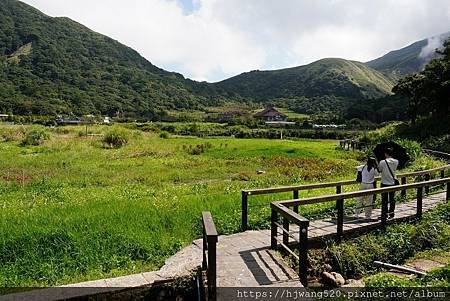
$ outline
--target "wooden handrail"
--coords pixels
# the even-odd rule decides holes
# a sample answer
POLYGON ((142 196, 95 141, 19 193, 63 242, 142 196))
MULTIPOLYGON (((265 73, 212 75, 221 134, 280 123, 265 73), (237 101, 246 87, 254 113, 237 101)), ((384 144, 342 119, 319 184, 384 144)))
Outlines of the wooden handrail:
MULTIPOLYGON (((349 185, 358 184, 355 180, 346 180, 340 181, 323 183, 305 184, 303 185, 287 186, 268 188, 257 189, 249 190, 242 190, 249 195, 257 195, 274 193, 283 192, 288 192, 296 190, 304 190, 324 188, 332 187, 349 185)), ((444 166, 427 170, 411 172, 399 174, 397 176, 398 178, 405 177, 410 177, 424 175, 434 173, 439 171, 444 170, 450 169, 450 164, 444 166)), ((380 180, 382 177, 376 177, 375 180, 380 180)))
POLYGON ((311 204, 320 203, 358 197, 377 194, 380 193, 385 193, 399 191, 409 189, 418 188, 449 183, 450 183, 450 178, 442 178, 444 179, 439 179, 421 182, 407 184, 381 188, 371 189, 352 192, 314 197, 299 199, 281 201, 275 202, 283 205, 288 207, 291 206, 311 204))
POLYGON ((293 211, 288 208, 287 208, 285 204, 280 202, 272 202, 270 205, 272 209, 277 210, 279 214, 286 218, 290 221, 296 224, 301 224, 299 223, 303 222, 309 223, 309 220, 306 218, 293 211))
POLYGON ((449 159, 450 158, 450 154, 448 153, 443 152, 429 149, 423 149, 423 151, 432 155, 439 157, 443 157, 447 159, 449 159))
POLYGON ((218 240, 218 236, 217 232, 212 216, 210 212, 202 212, 203 236, 203 256, 202 269, 206 271, 207 276, 208 296, 208 300, 216 300, 217 296, 217 274, 216 251, 216 247, 218 240))
POLYGON ((299 271, 298 271, 301 283, 306 287, 308 285, 307 278, 308 273, 307 269, 308 265, 308 259, 307 255, 308 249, 308 234, 309 220, 279 203, 273 202, 271 205, 271 249, 277 250, 278 242, 284 249, 297 258, 299 265, 299 271), (299 253, 298 257, 296 256, 294 251, 289 248, 289 221, 291 221, 299 226, 299 237, 297 245, 299 253), (278 233, 277 229, 280 225, 283 233, 283 240, 279 241, 277 237, 278 233), (283 225, 281 225, 277 222, 278 218, 279 213, 283 218, 283 225))
MULTIPOLYGON (((340 193, 342 186, 353 185, 359 184, 354 180, 345 180, 341 181, 322 183, 317 183, 301 185, 276 187, 259 189, 247 190, 242 190, 241 207, 241 230, 246 231, 248 227, 248 197, 252 195, 258 195, 287 192, 293 192, 293 199, 298 199, 299 191, 315 189, 336 187, 336 192, 340 193)), ((415 177, 423 175, 428 177, 434 173, 441 172, 440 176, 444 179, 446 170, 450 169, 450 164, 428 170, 411 172, 399 174, 397 176, 401 181, 402 184, 406 184, 406 177, 415 177)), ((402 196, 406 196, 406 189, 401 192, 402 196)), ((376 182, 381 179, 381 177, 375 177, 376 182)), ((298 208, 294 208, 294 211, 298 212, 298 208)))

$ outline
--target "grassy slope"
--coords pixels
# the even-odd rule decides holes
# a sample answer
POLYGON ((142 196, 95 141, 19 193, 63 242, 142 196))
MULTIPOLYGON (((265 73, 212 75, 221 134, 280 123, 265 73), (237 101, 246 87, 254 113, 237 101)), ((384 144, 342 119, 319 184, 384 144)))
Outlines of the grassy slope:
POLYGON ((380 97, 390 93, 394 83, 377 71, 369 68, 361 63, 342 59, 328 58, 303 66, 285 69, 270 71, 254 71, 242 74, 216 84, 228 91, 233 91, 245 96, 263 100, 278 98, 289 98, 303 96, 308 97, 330 95, 353 98, 365 98, 380 97))
MULTIPOLYGON (((186 137, 159 138, 154 134, 130 132, 131 142, 120 150, 103 149, 100 142, 94 138, 80 138, 77 134, 80 128, 73 128, 67 133, 52 133, 52 139, 37 147, 20 147, 17 141, 0 143, 0 163, 2 167, 0 185, 0 286, 48 285, 66 283, 155 269, 168 257, 200 235, 200 211, 211 210, 221 233, 238 231, 240 220, 240 190, 244 188, 262 187, 351 177, 356 163, 354 154, 335 150, 336 141, 294 141, 215 139, 205 139, 186 137), (199 156, 189 155, 183 147, 210 142, 213 147, 199 156), (256 175, 257 168, 263 168, 268 172, 263 175, 256 175), (240 181, 243 177, 250 181, 240 181)), ((252 216, 252 223, 265 225, 269 215, 252 216)), ((263 203, 288 196, 279 195, 257 201, 263 203)), ((18 128, 2 127, 1 132, 17 132, 18 128)), ((104 132, 107 127, 97 127, 94 132, 104 132)))

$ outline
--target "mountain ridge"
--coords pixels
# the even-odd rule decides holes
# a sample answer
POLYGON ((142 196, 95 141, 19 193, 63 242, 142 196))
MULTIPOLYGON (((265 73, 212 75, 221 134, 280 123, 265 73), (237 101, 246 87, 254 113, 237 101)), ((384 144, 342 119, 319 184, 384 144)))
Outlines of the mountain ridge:
POLYGON ((185 78, 182 74, 167 71, 154 65, 133 49, 111 38, 93 31, 68 17, 51 17, 28 5, 16 0, 0 0, 0 111, 22 115, 37 114, 49 115, 62 114, 100 114, 150 118, 163 114, 166 110, 197 109, 219 105, 225 102, 239 102, 263 104, 276 103, 303 112, 317 112, 334 110, 367 99, 381 98, 390 95, 394 80, 360 62, 336 58, 327 58, 305 65, 276 70, 254 71, 243 73, 216 83, 198 82, 185 78))
POLYGON ((358 98, 356 97, 369 98, 380 97, 390 94, 393 85, 392 81, 386 78, 378 71, 372 70, 360 62, 347 60, 340 58, 325 58, 306 65, 275 70, 254 71, 246 72, 228 79, 215 83, 221 88, 227 91, 231 90, 240 95, 247 97, 253 97, 258 100, 295 97, 303 96, 310 97, 315 97, 323 95, 332 95, 336 96, 358 98), (280 83, 278 87, 274 83, 276 82, 280 83), (307 84, 314 81, 314 85, 307 84), (377 82, 378 86, 371 81, 377 82), (248 84, 251 80, 252 85, 248 84))
POLYGON ((437 57, 437 55, 434 50, 437 48, 442 47, 444 40, 450 37, 450 31, 445 33, 444 33, 420 40, 402 48, 391 51, 380 57, 365 63, 368 66, 381 72, 392 79, 398 79, 413 73, 420 72, 428 62, 437 57), (427 53, 423 52, 427 49, 427 53))

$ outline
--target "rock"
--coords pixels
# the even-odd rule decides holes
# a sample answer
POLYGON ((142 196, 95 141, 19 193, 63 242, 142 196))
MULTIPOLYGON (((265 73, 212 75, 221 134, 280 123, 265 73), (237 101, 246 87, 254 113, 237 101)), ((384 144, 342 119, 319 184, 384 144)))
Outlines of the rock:
POLYGON ((339 287, 345 284, 345 280, 343 276, 340 274, 336 272, 331 272, 332 276, 333 275, 336 282, 337 286, 339 286, 339 287))
POLYGON ((333 271, 332 270, 332 266, 329 264, 325 264, 324 267, 324 271, 329 272, 333 271))
POLYGON ((365 287, 363 279, 357 279, 359 280, 353 279, 348 279, 348 280, 344 286, 345 287, 365 287))
POLYGON ((345 280, 343 276, 338 273, 334 272, 328 273, 330 272, 323 272, 322 275, 322 280, 325 285, 328 285, 334 287, 339 287, 345 284, 345 280))

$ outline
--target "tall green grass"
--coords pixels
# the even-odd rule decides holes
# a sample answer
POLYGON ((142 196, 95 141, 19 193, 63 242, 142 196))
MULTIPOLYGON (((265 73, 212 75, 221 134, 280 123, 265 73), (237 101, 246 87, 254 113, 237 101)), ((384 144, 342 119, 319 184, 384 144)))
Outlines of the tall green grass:
MULTIPOLYGON (((157 269, 169 257, 201 235, 200 213, 206 210, 211 211, 220 233, 225 234, 240 231, 240 191, 244 189, 353 178, 359 154, 336 149, 337 141, 306 140, 288 141, 255 139, 203 138, 170 136, 162 140, 157 133, 122 128, 129 142, 120 148, 104 148, 101 136, 79 136, 80 127, 53 128, 50 139, 37 146, 20 146, 20 141, 28 127, 0 126, 0 136, 17 137, 0 143, 0 277, 0 286, 47 286, 121 275, 157 269), (207 145, 200 154, 192 154, 189 150, 200 145, 207 145), (257 174, 258 169, 266 170, 266 174, 257 174)), ((260 214, 250 215, 254 227, 266 227, 269 215, 267 204, 272 200, 290 197, 287 195, 274 196, 254 200, 262 205, 260 214)), ((105 135, 111 128, 106 126, 90 126, 88 133, 105 135)), ((318 207, 309 209, 311 214, 325 209, 318 207)), ((304 192, 303 196, 318 194, 322 191, 304 192)))

